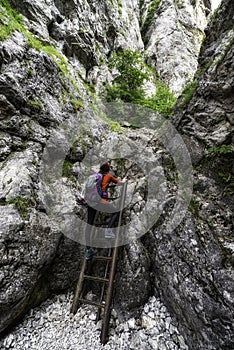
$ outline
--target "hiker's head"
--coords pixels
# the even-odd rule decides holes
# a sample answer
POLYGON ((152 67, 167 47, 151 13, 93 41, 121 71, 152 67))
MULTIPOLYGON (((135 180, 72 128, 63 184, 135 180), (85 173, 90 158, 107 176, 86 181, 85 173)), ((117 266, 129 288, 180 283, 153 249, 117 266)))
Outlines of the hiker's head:
POLYGON ((105 162, 107 163, 103 163, 100 167, 100 172, 103 173, 108 173, 110 171, 110 167, 109 163, 105 162))

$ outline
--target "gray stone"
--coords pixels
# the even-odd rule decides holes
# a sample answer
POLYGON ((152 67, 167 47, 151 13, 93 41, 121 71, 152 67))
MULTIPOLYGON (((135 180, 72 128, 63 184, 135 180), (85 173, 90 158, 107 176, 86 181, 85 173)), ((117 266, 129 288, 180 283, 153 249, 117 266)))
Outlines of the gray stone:
POLYGON ((197 68, 197 61, 199 53, 201 41, 204 36, 204 30, 207 24, 207 15, 209 12, 209 2, 203 1, 199 1, 199 6, 191 1, 179 1, 175 2, 171 0, 162 0, 154 16, 154 20, 152 21, 145 34, 146 48, 146 56, 149 62, 154 65, 161 79, 178 95, 186 84, 194 74, 197 68))
MULTIPOLYGON (((124 319, 140 313, 140 309, 152 294, 159 295, 179 322, 180 327, 191 349, 203 348, 208 350, 233 347, 233 232, 232 173, 232 153, 213 154, 206 151, 212 147, 214 153, 233 142, 233 30, 232 26, 233 1, 225 0, 206 32, 206 38, 197 63, 200 43, 210 6, 210 1, 162 1, 143 37, 140 29, 153 2, 145 1, 140 10, 138 1, 89 1, 11 1, 11 5, 24 15, 25 25, 41 41, 42 51, 28 46, 28 36, 18 31, 0 44, 0 63, 1 67, 0 86, 1 131, 0 142, 0 212, 0 247, 1 255, 0 278, 5 277, 0 289, 1 316, 0 321, 0 332, 24 316, 29 308, 39 304, 53 293, 74 288, 83 255, 83 247, 69 238, 65 238, 49 215, 45 193, 41 195, 40 161, 48 138, 59 133, 58 126, 67 121, 71 131, 78 119, 77 138, 71 147, 66 160, 73 165, 71 179, 63 173, 61 182, 66 194, 62 206, 84 218, 84 212, 76 205, 74 192, 81 189, 82 160, 93 147, 93 141, 115 151, 120 142, 134 141, 138 149, 146 149, 149 165, 156 159, 164 165, 156 168, 158 176, 165 171, 167 178, 162 184, 162 200, 152 202, 150 208, 152 214, 161 203, 163 210, 158 222, 145 236, 120 249, 115 288, 115 306, 119 317, 124 319), (196 71, 197 87, 191 99, 185 103, 182 96, 178 101, 176 111, 172 121, 184 138, 194 166, 194 194, 183 222, 172 232, 167 231, 166 222, 174 204, 177 187, 176 172, 173 168, 170 156, 155 138, 155 132, 144 129, 115 132, 101 118, 95 98, 103 92, 103 85, 113 79, 108 63, 112 53, 126 49, 145 51, 146 60, 157 68, 159 76, 178 93, 196 71), (47 54, 49 44, 55 46, 54 55, 47 54), (55 64, 62 56, 64 60, 63 66, 55 64), (86 86, 94 83, 95 93, 86 86), (77 176, 77 187, 72 181, 72 176, 77 176), (80 114, 83 102, 86 114, 80 114)), ((154 334, 164 331, 163 339, 158 338, 160 350, 174 346, 166 338, 172 332, 166 309, 152 299, 140 321, 154 334)), ((133 221, 135 211, 138 215, 147 203, 143 172, 131 165, 129 169, 129 189, 133 199, 125 213, 125 220, 133 221)), ((21 348, 30 347, 33 340, 38 348, 51 337, 44 334, 42 338, 19 342, 21 348)), ((126 323, 120 330, 123 334, 118 343, 125 342, 128 350, 131 331, 126 323)), ((39 331, 45 324, 49 330, 50 308, 37 325, 39 331)), ((144 336, 140 342, 135 338, 132 344, 148 350, 149 345, 144 336)), ((87 329, 93 325, 88 312, 80 321, 87 329)), ((134 223, 133 229, 128 233, 133 239, 143 226, 134 223)), ((70 343, 69 336, 64 339, 60 334, 58 348, 70 343)), ((90 350, 93 340, 84 337, 82 341, 90 350)), ((54 171, 54 159, 49 159, 50 176, 54 171)), ((73 326, 70 322, 61 321, 61 327, 73 326)), ((58 306, 54 319, 63 315, 58 306)), ((176 151, 177 144, 174 138, 170 141, 176 151)), ((107 153, 103 146, 101 155, 104 159, 107 153)), ((179 339, 180 348, 186 348, 185 343, 179 339)), ((128 168, 124 166, 120 170, 121 176, 128 168)), ((146 86, 147 91, 151 93, 153 87, 146 86)))

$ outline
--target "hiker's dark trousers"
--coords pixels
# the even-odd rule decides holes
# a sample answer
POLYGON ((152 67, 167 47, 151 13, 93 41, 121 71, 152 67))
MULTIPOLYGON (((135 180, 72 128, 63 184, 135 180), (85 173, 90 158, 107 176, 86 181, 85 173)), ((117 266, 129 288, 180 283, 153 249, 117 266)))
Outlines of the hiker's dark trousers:
POLYGON ((111 213, 111 217, 108 224, 108 228, 109 228, 113 227, 114 223, 119 219, 120 212, 113 212, 117 209, 115 207, 108 203, 104 204, 105 203, 98 203, 98 204, 95 208, 88 206, 87 208, 88 212, 87 223, 85 233, 86 245, 88 249, 91 245, 91 232, 92 228, 88 225, 93 225, 94 223, 95 217, 97 212, 109 212, 111 213))

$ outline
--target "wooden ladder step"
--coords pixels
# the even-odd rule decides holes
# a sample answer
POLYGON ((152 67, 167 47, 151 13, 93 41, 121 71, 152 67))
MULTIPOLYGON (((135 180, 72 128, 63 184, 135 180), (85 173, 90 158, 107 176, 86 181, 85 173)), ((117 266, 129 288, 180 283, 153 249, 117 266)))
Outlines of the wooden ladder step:
POLYGON ((101 304, 97 302, 86 299, 78 298, 78 301, 81 303, 87 304, 95 306, 99 308, 105 308, 105 304, 103 304, 105 303, 101 304))
POLYGON ((110 256, 93 256, 93 258, 92 256, 93 260, 105 260, 103 261, 107 260, 105 261, 111 261, 112 259, 112 257, 110 256))
POLYGON ((85 275, 83 276, 85 280, 86 279, 92 280, 98 282, 104 282, 108 283, 109 281, 109 279, 105 278, 98 277, 94 276, 85 275))

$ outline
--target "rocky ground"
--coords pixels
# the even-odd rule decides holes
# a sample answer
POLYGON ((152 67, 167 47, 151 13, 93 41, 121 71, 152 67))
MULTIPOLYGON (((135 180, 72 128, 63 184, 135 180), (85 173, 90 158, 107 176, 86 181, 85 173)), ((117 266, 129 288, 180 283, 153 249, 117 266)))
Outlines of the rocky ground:
POLYGON ((100 335, 101 321, 95 323, 96 311, 95 307, 84 305, 78 309, 77 315, 70 314, 73 293, 56 296, 52 299, 48 300, 39 307, 31 310, 22 323, 15 328, 12 332, 0 341, 0 348, 3 350, 7 349, 22 350, 53 350, 82 350, 103 349, 107 350, 116 349, 127 350, 132 349, 151 350, 184 350, 188 349, 183 338, 178 331, 166 308, 158 298, 151 297, 145 305, 141 313, 140 317, 136 319, 132 318, 124 322, 120 322, 114 309, 112 313, 109 342, 105 345, 101 345, 99 339, 100 335))

